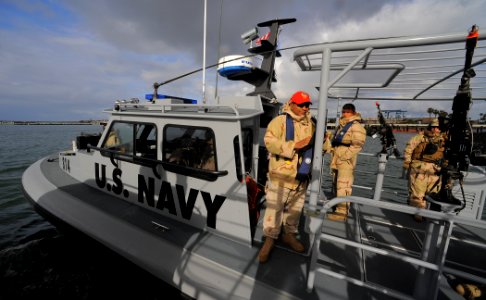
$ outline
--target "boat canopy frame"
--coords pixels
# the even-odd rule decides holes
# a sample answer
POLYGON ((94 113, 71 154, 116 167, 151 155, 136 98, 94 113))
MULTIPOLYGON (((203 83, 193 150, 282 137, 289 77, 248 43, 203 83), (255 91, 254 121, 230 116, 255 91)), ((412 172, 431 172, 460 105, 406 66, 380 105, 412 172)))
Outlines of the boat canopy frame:
MULTIPOLYGON (((452 100, 464 69, 464 43, 466 38, 466 34, 451 34, 449 35, 436 35, 413 37, 413 36, 326 43, 304 47, 295 51, 293 57, 302 71, 342 71, 336 77, 328 81, 328 98, 343 98, 354 100, 406 100, 437 101, 452 100), (372 71, 372 69, 387 68, 396 70, 381 85, 364 82, 355 82, 344 83, 339 81, 352 70, 372 71), (329 49, 331 56, 327 61, 322 56, 325 49, 329 49), (432 73, 439 76, 430 78, 432 73)), ((476 75, 472 81, 472 89, 475 90, 474 100, 486 100, 486 67, 482 64, 486 63, 486 45, 478 42, 472 67, 476 67, 476 75)), ((479 41, 485 40, 486 36, 479 36, 479 41)))
MULTIPOLYGON (((326 118, 327 104, 328 99, 370 100, 451 101, 456 93, 464 67, 465 50, 464 45, 468 33, 437 35, 393 37, 387 38, 342 41, 325 43, 301 47, 294 52, 293 58, 303 71, 320 71, 320 77, 317 118, 317 122, 313 169, 310 187, 309 210, 316 210, 318 198, 321 194, 320 187, 322 156, 318 145, 322 145, 324 141, 324 132, 327 122, 326 118), (350 74, 354 71, 368 73, 389 71, 381 75, 381 82, 369 83, 370 78, 377 77, 350 74), (430 78, 431 74, 441 74, 437 77, 430 78), (412 85, 421 87, 400 87, 412 85), (338 74, 331 74, 332 71, 338 71, 338 74)), ((479 35, 478 41, 472 66, 475 67, 476 75, 471 81, 474 92, 473 100, 486 100, 486 44, 482 41, 486 40, 486 36, 479 35)))
MULTIPOLYGON (((306 228, 308 228, 311 242, 311 264, 308 275, 308 291, 312 290, 316 272, 323 272, 333 276, 338 276, 318 267, 316 263, 320 240, 330 238, 322 233, 323 217, 328 209, 339 202, 353 202, 391 210, 403 211, 403 205, 392 204, 370 199, 356 197, 336 198, 321 207, 325 201, 318 201, 319 197, 326 200, 321 190, 322 155, 319 149, 323 143, 328 99, 338 99, 345 98, 350 100, 441 101, 447 100, 452 102, 464 71, 465 43, 468 34, 452 34, 450 35, 434 35, 414 37, 401 37, 335 42, 306 46, 295 51, 293 57, 302 71, 320 71, 320 77, 316 133, 312 178, 308 205, 306 209, 306 228), (368 73, 379 71, 389 71, 381 76, 381 82, 368 82, 377 77, 351 74, 356 71, 368 73)), ((431 256, 435 266, 414 259, 413 263, 431 270, 428 274, 429 282, 433 282, 444 269, 444 260, 449 241, 449 234, 439 237, 437 233, 441 230, 451 231, 454 223, 468 223, 466 219, 410 207, 406 207, 405 213, 422 215, 437 220, 430 225, 431 236, 427 240, 441 240, 441 246, 438 252, 431 256)), ((471 65, 475 67, 476 75, 472 80, 473 100, 486 100, 486 46, 483 42, 486 38, 479 36, 474 60, 471 65)), ((413 295, 421 299, 435 298, 438 288, 437 281, 431 289, 423 285, 417 285, 413 295)), ((392 291, 373 286, 367 286, 388 294, 392 291)), ((393 291, 393 295, 398 298, 409 299, 409 297, 393 291)), ((484 227, 485 222, 473 220, 474 226, 484 227)), ((347 278, 360 286, 366 283, 347 278)), ((362 245, 352 245, 362 249, 362 245)))

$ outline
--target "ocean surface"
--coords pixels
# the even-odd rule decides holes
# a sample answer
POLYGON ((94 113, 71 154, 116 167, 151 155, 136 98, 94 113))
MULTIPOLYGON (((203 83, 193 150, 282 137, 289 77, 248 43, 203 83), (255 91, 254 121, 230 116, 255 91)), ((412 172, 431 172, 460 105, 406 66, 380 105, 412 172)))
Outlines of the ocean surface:
MULTIPOLYGON (((21 183, 21 175, 27 167, 42 157, 71 148, 72 140, 81 133, 98 133, 102 130, 101 126, 81 125, 40 125, 24 126, 6 125, 0 127, 0 299, 31 299, 44 296, 50 299, 90 299, 111 298, 162 299, 183 299, 178 291, 98 244, 80 235, 63 235, 34 211, 22 194, 21 183)), ((405 203, 407 194, 406 181, 402 178, 402 160, 390 159, 387 164, 386 175, 392 177, 385 180, 382 197, 387 200, 405 203)), ((373 198, 373 191, 369 188, 373 186, 377 169, 377 157, 364 155, 359 157, 353 194, 373 198)), ((379 140, 368 137, 363 152, 376 154, 382 148, 379 140)), ((325 155, 323 186, 326 191, 330 191, 331 183, 328 168, 329 155, 325 155)), ((396 133, 398 149, 402 152, 406 143, 413 133, 396 133)))
POLYGON ((25 169, 40 158, 72 147, 72 140, 81 133, 98 133, 102 130, 101 126, 87 125, 25 125, 0 125, 0 299, 117 299, 183 299, 178 291, 93 241, 81 235, 63 235, 34 211, 22 194, 21 177, 25 169))

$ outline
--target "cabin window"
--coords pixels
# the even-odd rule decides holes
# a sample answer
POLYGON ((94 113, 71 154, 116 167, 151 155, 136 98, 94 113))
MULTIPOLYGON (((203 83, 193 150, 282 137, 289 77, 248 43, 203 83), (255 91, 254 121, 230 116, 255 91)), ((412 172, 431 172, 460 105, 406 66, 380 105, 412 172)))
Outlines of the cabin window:
MULTIPOLYGON (((113 122, 102 146, 102 148, 110 150, 126 157, 131 157, 135 160, 141 158, 156 159, 157 155, 156 126, 153 124, 125 122, 113 122)), ((103 155, 108 156, 113 153, 102 152, 103 155)))
POLYGON ((176 165, 210 171, 217 171, 217 164, 214 132, 209 128, 188 126, 172 125, 168 125, 164 128, 163 149, 163 161, 169 163, 176 165))
POLYGON ((156 127, 151 124, 135 124, 135 134, 136 138, 135 143, 135 153, 136 157, 140 157, 144 158, 155 159, 157 158, 157 142, 156 127))
POLYGON ((122 154, 127 155, 132 155, 133 151, 133 124, 127 123, 116 122, 113 123, 107 136, 102 147, 111 150, 116 151, 122 154))
MULTIPOLYGON (((248 128, 242 130, 243 153, 244 157, 244 164, 246 172, 251 172, 252 168, 252 162, 253 152, 252 154, 253 146, 253 137, 252 130, 248 128)), ((243 173, 241 168, 241 164, 239 142, 238 136, 235 136, 234 141, 233 139, 234 148, 236 171, 237 177, 239 181, 243 181, 243 173)))

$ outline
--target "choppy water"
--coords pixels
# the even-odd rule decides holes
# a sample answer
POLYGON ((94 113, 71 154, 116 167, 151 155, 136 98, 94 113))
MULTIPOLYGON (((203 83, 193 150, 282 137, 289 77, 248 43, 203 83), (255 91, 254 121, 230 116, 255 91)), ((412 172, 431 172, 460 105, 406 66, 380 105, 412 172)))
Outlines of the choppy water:
POLYGON ((35 298, 58 299, 181 299, 179 292, 110 251, 92 241, 77 235, 60 235, 55 228, 38 215, 23 196, 21 189, 21 177, 24 170, 37 160, 48 155, 71 147, 71 141, 82 132, 89 133, 97 133, 101 131, 101 126, 0 126, 0 299, 31 299, 35 298))
POLYGON ((98 126, 40 126, 0 126, 0 232, 0 249, 24 243, 36 238, 39 233, 52 230, 52 227, 33 211, 28 202, 24 200, 21 190, 21 177, 24 170, 32 163, 45 156, 70 147, 71 140, 82 131, 89 132, 95 132, 102 129, 98 126))
MULTIPOLYGON (((80 236, 64 236, 59 234, 56 229, 34 212, 29 203, 24 199, 21 189, 21 177, 24 170, 31 164, 45 156, 71 147, 71 142, 79 133, 98 133, 102 129, 98 126, 0 126, 0 299, 27 299, 45 296, 51 299, 97 299, 101 298, 174 299, 181 298, 178 292, 116 255, 97 244, 80 236)), ((392 201, 404 202, 407 194, 405 181, 400 179, 402 160, 389 159, 386 174, 397 177, 385 180, 383 198, 392 201)), ((357 173, 355 182, 357 186, 374 186, 377 163, 376 157, 360 156, 357 169, 369 173, 357 173)), ((363 152, 377 153, 381 148, 379 139, 368 138, 363 152)), ((395 135, 401 152, 412 133, 400 133, 395 135)), ((372 197, 373 191, 355 186, 353 195, 372 197)), ((326 171, 323 183, 325 190, 331 189, 330 177, 326 171)), ((329 156, 324 158, 327 165, 329 156)))

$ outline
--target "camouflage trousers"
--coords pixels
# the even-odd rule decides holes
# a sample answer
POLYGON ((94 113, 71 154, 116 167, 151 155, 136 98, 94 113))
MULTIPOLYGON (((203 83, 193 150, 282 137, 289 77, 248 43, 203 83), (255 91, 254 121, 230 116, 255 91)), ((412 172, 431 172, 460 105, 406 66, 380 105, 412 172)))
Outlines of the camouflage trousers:
POLYGON ((275 239, 277 239, 280 233, 283 224, 285 234, 286 233, 297 233, 302 209, 304 205, 307 183, 302 183, 295 189, 290 189, 276 184, 268 180, 265 188, 266 196, 266 208, 263 221, 263 232, 265 236, 275 239))
MULTIPOLYGON (((333 181, 333 192, 337 197, 341 197, 348 196, 352 194, 352 185, 354 181, 354 169, 346 167, 337 168, 339 169, 332 169, 333 181)), ((345 202, 337 204, 335 211, 343 214, 347 214, 349 209, 349 202, 345 202)))
POLYGON ((438 192, 440 188, 440 176, 433 174, 417 173, 412 167, 410 171, 409 184, 409 205, 420 208, 426 208, 425 195, 432 192, 438 192))
POLYGON ((350 168, 340 168, 336 169, 332 169, 333 181, 333 189, 336 197, 342 197, 351 195, 352 191, 352 185, 354 181, 354 169, 350 168))

